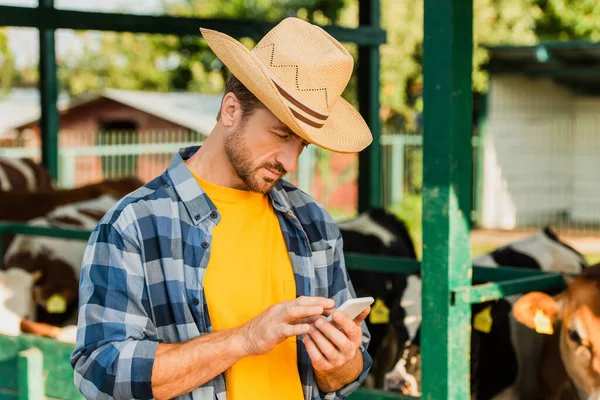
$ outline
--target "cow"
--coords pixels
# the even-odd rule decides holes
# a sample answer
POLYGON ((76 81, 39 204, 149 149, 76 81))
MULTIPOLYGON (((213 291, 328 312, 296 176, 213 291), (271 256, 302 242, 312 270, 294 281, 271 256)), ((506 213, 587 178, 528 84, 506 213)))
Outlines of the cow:
POLYGON ((565 290, 554 296, 541 292, 533 292, 525 294, 514 304, 512 312, 517 321, 535 334, 543 335, 544 345, 541 350, 541 361, 535 371, 540 382, 541 391, 544 399, 600 399, 600 263, 584 270, 581 274, 573 276, 564 275, 567 286, 565 290))
MULTIPOLYGON (((83 201, 95 199, 105 194, 111 194, 117 197, 122 197, 143 185, 142 181, 134 177, 127 177, 122 179, 112 180, 107 180, 99 183, 89 184, 78 188, 70 189, 59 189, 47 192, 21 193, 0 193, 0 221, 23 223, 46 215, 50 212, 58 207, 83 201)), ((14 239, 14 234, 7 233, 2 236, 2 252, 4 255, 14 239)))
MULTIPOLYGON (((498 300, 472 305, 471 362, 471 391, 473 398, 478 400, 500 398, 509 388, 523 399, 536 399, 540 391, 536 377, 532 375, 539 360, 540 350, 544 344, 542 340, 517 323, 511 313, 512 306, 521 296, 515 295, 498 300), (489 326, 481 326, 482 316, 486 316, 489 326)), ((493 267, 506 266, 544 271, 577 274, 589 266, 580 253, 560 240, 550 227, 546 227, 525 238, 501 247, 490 253, 476 257, 472 260, 474 265, 493 267)), ((407 395, 420 396, 421 375, 420 342, 420 330, 414 338, 406 343, 401 356, 393 370, 386 374, 384 389, 392 391, 399 391, 407 395)))
POLYGON ((16 158, 0 157, 0 192, 11 193, 26 193, 47 192, 55 189, 54 181, 48 171, 43 165, 35 163, 31 158, 16 158))
MULTIPOLYGON (((371 336, 369 352, 374 355, 374 359, 372 371, 368 386, 382 388, 384 374, 392 367, 397 359, 399 350, 398 343, 403 343, 410 337, 404 318, 404 308, 399 306, 407 284, 407 276, 399 274, 363 271, 350 269, 348 273, 358 297, 373 296, 377 301, 372 307, 371 316, 365 320, 371 336)), ((337 223, 343 239, 343 246, 345 254, 354 253, 399 257, 411 259, 417 259, 413 241, 404 222, 393 214, 379 208, 374 208, 361 213, 357 217, 337 223)))
MULTIPOLYGON (((21 235, 17 235, 5 254, 3 262, 5 270, 19 269, 32 273, 37 273, 41 275, 32 290, 35 303, 35 316, 30 320, 59 327, 77 324, 78 293, 80 274, 80 269, 86 245, 85 241, 81 240, 21 235)), ((112 194, 105 194, 97 198, 62 206, 52 211, 45 216, 31 220, 27 224, 31 226, 83 229, 89 231, 93 230, 105 213, 120 199, 112 194)))
POLYGON ((144 183, 135 177, 128 177, 120 179, 112 180, 107 180, 97 183, 85 185, 81 187, 70 189, 59 189, 49 192, 17 193, 0 193, 0 221, 25 222, 45 215, 57 207, 82 201, 94 199, 105 194, 112 194, 118 197, 121 197, 129 193, 142 186, 144 183))
POLYGON ((32 288, 40 274, 32 274, 20 269, 13 269, 5 271, 0 270, 0 334, 4 335, 15 336, 19 335, 21 331, 20 323, 23 318, 32 317, 34 313, 34 306, 32 294, 32 288))

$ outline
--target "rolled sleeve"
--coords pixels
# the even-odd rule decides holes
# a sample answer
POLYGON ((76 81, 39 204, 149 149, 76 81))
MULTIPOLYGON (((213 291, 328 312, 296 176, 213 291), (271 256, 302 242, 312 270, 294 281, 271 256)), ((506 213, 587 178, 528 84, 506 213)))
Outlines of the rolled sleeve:
MULTIPOLYGON (((332 285, 334 292, 330 294, 335 300, 337 304, 342 304, 347 300, 356 296, 353 286, 346 269, 343 253, 343 240, 341 234, 338 232, 334 253, 333 272, 334 281, 332 285)), ((345 399, 359 387, 363 384, 372 366, 372 358, 367 349, 371 338, 370 333, 364 320, 361 326, 363 335, 360 348, 363 358, 363 367, 361 372, 356 380, 347 384, 335 392, 325 393, 321 393, 321 398, 328 400, 332 400, 345 399)))
POLYGON ((71 357, 71 364, 74 370, 74 382, 83 396, 89 399, 109 398, 114 399, 153 399, 151 380, 153 364, 158 344, 155 327, 148 315, 150 309, 147 300, 142 258, 138 247, 130 239, 126 239, 112 225, 100 223, 90 237, 83 259, 79 292, 80 298, 78 328, 76 345, 71 357))
POLYGON ((366 349, 365 345, 361 345, 360 348, 363 358, 363 368, 358 378, 354 381, 349 383, 335 392, 326 393, 323 398, 326 400, 332 400, 345 399, 359 387, 363 384, 372 366, 372 358, 366 349))

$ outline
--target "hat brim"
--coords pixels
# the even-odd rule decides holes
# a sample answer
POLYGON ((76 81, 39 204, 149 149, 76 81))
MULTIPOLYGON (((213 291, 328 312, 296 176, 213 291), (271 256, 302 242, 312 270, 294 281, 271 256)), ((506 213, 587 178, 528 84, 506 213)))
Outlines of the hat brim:
POLYGON ((358 111, 349 103, 340 97, 333 106, 325 123, 321 128, 316 129, 295 118, 274 83, 262 62, 240 42, 229 36, 220 32, 204 28, 200 28, 202 35, 215 54, 231 72, 241 82, 283 123, 287 125, 294 133, 316 146, 339 153, 353 153, 363 151, 372 141, 372 135, 368 126, 358 111))

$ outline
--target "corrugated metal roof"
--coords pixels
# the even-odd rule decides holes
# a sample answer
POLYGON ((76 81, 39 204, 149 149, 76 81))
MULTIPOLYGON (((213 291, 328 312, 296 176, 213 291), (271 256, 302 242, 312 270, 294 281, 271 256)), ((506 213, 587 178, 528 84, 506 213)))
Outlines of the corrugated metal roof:
MULTIPOLYGON (((106 98, 142 111, 194 131, 208 135, 216 123, 216 117, 221 104, 222 94, 215 95, 181 92, 165 92, 134 91, 108 88, 94 95, 86 95, 67 101, 63 100, 59 106, 60 110, 72 109, 101 98, 106 98)), ((0 133, 24 126, 39 121, 40 115, 39 96, 16 90, 6 100, 0 101, 0 133)))
POLYGON ((483 67, 492 74, 516 74, 537 77, 547 77, 578 92, 593 94, 600 94, 600 42, 580 41, 552 41, 530 46, 486 46, 490 54, 490 61, 483 67))
POLYGON ((221 105, 222 94, 216 95, 210 95, 194 93, 176 92, 170 92, 166 93, 156 92, 131 91, 115 89, 107 89, 102 92, 102 96, 140 110, 152 115, 185 127, 192 130, 208 135, 211 131, 216 123, 216 117, 221 105))
MULTIPOLYGON (((9 94, 5 97, 0 97, 0 135, 6 134, 16 127, 27 123, 33 120, 39 119, 40 111, 40 98, 39 91, 35 88, 16 88, 11 90, 9 94)), ((67 104, 68 99, 65 95, 59 96, 59 105, 63 106, 67 104)))

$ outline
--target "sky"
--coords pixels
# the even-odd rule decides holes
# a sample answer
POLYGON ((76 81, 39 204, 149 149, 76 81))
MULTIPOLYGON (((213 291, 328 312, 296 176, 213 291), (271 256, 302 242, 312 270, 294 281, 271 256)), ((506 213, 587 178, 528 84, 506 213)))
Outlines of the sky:
MULTIPOLYGON (((156 14, 160 13, 162 9, 161 0, 55 0, 55 7, 65 9, 106 12, 121 10, 134 14, 156 14)), ((36 63, 39 57, 39 43, 37 30, 32 28, 8 28, 9 45, 16 59, 17 67, 19 68, 27 64, 36 63)), ((74 51, 77 53, 83 44, 74 36, 72 32, 65 30, 58 30, 56 33, 56 50, 58 56, 62 56, 74 51)), ((0 5, 8 5, 24 7, 37 7, 38 0, 0 0, 0 5)))

